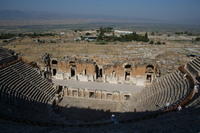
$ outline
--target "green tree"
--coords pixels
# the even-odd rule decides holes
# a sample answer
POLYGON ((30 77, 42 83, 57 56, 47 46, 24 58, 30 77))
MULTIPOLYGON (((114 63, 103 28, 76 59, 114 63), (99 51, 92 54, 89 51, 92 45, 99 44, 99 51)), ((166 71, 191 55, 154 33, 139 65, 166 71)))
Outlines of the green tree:
POLYGON ((144 38, 144 41, 147 42, 149 41, 148 34, 146 31, 144 38))
POLYGON ((151 32, 151 35, 154 36, 156 34, 153 32, 151 32))

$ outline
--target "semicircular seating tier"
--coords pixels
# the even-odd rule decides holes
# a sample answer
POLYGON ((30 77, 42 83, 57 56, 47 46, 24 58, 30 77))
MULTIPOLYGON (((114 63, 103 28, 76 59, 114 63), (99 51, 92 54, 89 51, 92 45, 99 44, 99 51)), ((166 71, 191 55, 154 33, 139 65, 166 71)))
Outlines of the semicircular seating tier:
MULTIPOLYGON (((198 57, 196 58, 190 62, 188 63, 187 64, 185 67, 189 72, 190 70, 190 72, 195 79, 198 84, 200 84, 199 81, 200 83, 200 57, 198 57)), ((197 90, 197 94, 194 96, 193 100, 189 105, 188 103, 187 107, 191 107, 198 108, 200 107, 200 90, 197 90)))
POLYGON ((176 71, 161 78, 150 86, 145 88, 135 96, 137 100, 135 109, 142 111, 147 111, 145 110, 151 111, 160 109, 168 106, 177 104, 182 100, 191 92, 191 88, 193 88, 193 85, 189 79, 183 77, 185 75, 178 70, 176 70, 176 71))
POLYGON ((47 79, 42 78, 40 74, 30 66, 29 65, 22 62, 23 61, 18 61, 18 62, 1 69, 0 70, 0 98, 3 100, 7 100, 11 102, 15 100, 14 98, 43 103, 48 103, 54 96, 56 91, 53 87, 53 85, 46 80, 47 79))

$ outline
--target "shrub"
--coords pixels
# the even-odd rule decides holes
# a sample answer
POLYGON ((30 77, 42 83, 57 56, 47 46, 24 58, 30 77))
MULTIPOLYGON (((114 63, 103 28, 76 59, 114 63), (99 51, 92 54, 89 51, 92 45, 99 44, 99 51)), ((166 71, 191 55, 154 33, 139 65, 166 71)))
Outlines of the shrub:
POLYGON ((16 34, 8 33, 3 33, 1 34, 0 35, 0 39, 8 39, 18 36, 16 34))
POLYGON ((162 42, 158 41, 157 40, 156 45, 161 45, 161 43, 162 42))
POLYGON ((92 34, 87 32, 85 35, 88 36, 92 34))
POLYGON ((152 40, 148 43, 150 44, 154 44, 154 41, 152 40))
POLYGON ((195 38, 195 41, 200 41, 200 37, 196 37, 198 38, 195 38))

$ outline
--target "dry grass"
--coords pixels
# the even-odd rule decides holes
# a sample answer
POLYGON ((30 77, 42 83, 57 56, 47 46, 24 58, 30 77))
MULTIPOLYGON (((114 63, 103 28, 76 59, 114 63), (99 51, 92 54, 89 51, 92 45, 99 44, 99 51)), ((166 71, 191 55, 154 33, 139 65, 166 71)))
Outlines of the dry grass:
MULTIPOLYGON (((45 53, 49 53, 54 57, 61 58, 65 56, 77 55, 98 56, 112 56, 116 57, 121 55, 124 56, 136 58, 142 57, 147 58, 151 56, 156 56, 163 53, 166 56, 167 53, 170 53, 171 56, 173 52, 169 51, 174 51, 175 48, 182 49, 186 47, 194 47, 194 45, 192 44, 183 44, 180 42, 167 41, 165 40, 167 45, 149 45, 148 43, 134 42, 130 42, 126 43, 118 42, 113 43, 111 42, 106 44, 102 44, 83 42, 77 42, 69 41, 66 43, 47 43, 41 44, 34 42, 33 38, 29 38, 25 37, 27 38, 20 39, 13 42, 3 47, 7 48, 12 49, 19 53, 22 53, 23 57, 24 58, 29 61, 35 61, 39 62, 41 60, 41 56, 45 53)), ((64 38, 54 37, 48 38, 44 37, 42 38, 40 37, 39 39, 62 39, 64 38)), ((70 34, 66 36, 68 36, 72 34, 71 32, 70 34)))
POLYGON ((10 44, 6 46, 3 47, 7 48, 12 49, 19 53, 22 53, 25 59, 32 61, 39 61, 41 56, 45 53, 49 53, 54 57, 63 57, 69 55, 91 55, 95 56, 96 55, 119 55, 120 53, 119 51, 126 45, 120 44, 115 45, 111 44, 103 45, 98 45, 94 43, 73 43, 47 44, 37 44, 32 42, 26 41, 25 42, 15 43, 10 44))

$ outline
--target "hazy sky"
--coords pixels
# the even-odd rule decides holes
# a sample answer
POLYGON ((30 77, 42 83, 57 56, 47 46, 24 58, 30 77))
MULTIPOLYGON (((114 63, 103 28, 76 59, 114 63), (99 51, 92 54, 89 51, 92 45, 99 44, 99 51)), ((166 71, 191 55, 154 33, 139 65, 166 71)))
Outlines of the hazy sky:
POLYGON ((186 21, 190 20, 200 22, 200 0, 0 0, 0 10, 9 9, 20 10, 43 11, 55 12, 70 13, 78 14, 101 15, 106 15, 132 17, 163 20, 176 21, 186 21))

